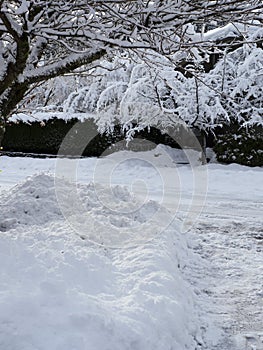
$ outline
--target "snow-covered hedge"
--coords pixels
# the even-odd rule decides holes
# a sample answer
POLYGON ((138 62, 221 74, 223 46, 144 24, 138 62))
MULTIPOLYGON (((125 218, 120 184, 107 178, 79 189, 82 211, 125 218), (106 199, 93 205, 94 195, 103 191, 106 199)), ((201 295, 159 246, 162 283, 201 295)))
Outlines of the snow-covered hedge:
MULTIPOLYGON (((81 122, 78 128, 78 138, 86 147, 82 155, 85 156, 99 156, 106 150, 116 150, 126 148, 127 144, 125 137, 120 126, 116 126, 110 133, 105 133, 101 134, 97 131, 97 127, 92 118, 88 118, 86 114, 72 115, 71 117, 66 114, 57 112, 52 115, 52 113, 47 113, 37 114, 33 116, 20 115, 12 117, 6 128, 6 132, 2 144, 4 151, 20 152, 42 154, 57 154, 61 144, 66 135, 77 122, 81 122), (94 136, 90 141, 90 135, 86 135, 89 130, 94 136)), ((129 143, 129 149, 137 151, 152 149, 159 143, 166 144, 178 148, 178 144, 168 135, 163 134, 156 128, 142 130, 135 135, 136 139, 129 143), (146 140, 149 142, 139 141, 141 140, 146 140)), ((79 149, 74 147, 74 142, 69 142, 68 146, 64 144, 64 152, 68 155, 79 155, 79 149)))
POLYGON ((244 165, 253 166, 263 166, 263 128, 259 126, 249 127, 245 128, 238 125, 232 125, 218 135, 217 142, 214 148, 217 156, 217 160, 224 163, 236 163, 244 165))
MULTIPOLYGON (((36 121, 29 123, 22 121, 14 123, 9 123, 7 127, 3 142, 3 147, 4 151, 8 151, 43 154, 57 154, 61 143, 69 131, 78 120, 73 118, 73 119, 66 121, 62 119, 53 118, 46 121, 36 121)), ((93 139, 83 153, 84 156, 95 156, 100 155, 103 150, 110 144, 110 140, 99 136, 93 139)), ((67 150, 69 154, 74 155, 76 151, 72 143, 67 150)), ((89 123, 88 128, 96 130, 95 124, 88 120, 83 123, 89 123)), ((85 135, 79 135, 79 137, 85 137, 85 135)))

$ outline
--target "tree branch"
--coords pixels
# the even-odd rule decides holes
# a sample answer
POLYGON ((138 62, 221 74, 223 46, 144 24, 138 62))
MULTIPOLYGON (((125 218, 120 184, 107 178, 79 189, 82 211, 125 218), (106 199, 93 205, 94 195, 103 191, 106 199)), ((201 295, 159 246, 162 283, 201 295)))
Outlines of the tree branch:
POLYGON ((91 53, 76 54, 72 54, 68 57, 64 59, 59 62, 55 63, 42 67, 37 68, 31 71, 26 72, 21 76, 19 77, 19 81, 29 84, 47 80, 70 72, 84 65, 89 64, 93 62, 102 58, 107 53, 105 49, 100 49, 91 53))

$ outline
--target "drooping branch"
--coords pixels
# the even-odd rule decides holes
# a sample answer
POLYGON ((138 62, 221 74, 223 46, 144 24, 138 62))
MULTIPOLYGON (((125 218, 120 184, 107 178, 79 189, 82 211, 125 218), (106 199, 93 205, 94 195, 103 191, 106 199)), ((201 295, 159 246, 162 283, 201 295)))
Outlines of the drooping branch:
POLYGON ((217 45, 216 39, 204 39, 191 32, 191 26, 213 20, 225 24, 235 20, 241 23, 250 22, 254 17, 258 21, 262 20, 262 14, 263 4, 261 0, 227 0, 223 1, 191 0, 160 0, 152 1, 102 0, 76 1, 66 0, 0 0, 0 67, 0 115, 7 117, 14 107, 24 95, 32 83, 36 83, 68 73, 82 66, 87 65, 105 56, 106 52, 120 48, 124 50, 131 49, 154 50, 163 55, 173 55, 178 52, 191 53, 191 50, 201 47, 205 49, 211 48, 217 45))

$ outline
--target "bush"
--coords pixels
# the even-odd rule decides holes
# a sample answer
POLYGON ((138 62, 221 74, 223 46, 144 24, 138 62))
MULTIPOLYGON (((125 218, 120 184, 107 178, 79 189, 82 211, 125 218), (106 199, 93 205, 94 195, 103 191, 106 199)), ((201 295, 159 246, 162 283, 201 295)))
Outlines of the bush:
MULTIPOLYGON (((67 121, 56 117, 43 122, 35 121, 30 123, 24 122, 11 122, 7 125, 6 130, 2 144, 4 152, 17 152, 55 155, 58 153, 61 143, 69 131, 79 121, 75 117, 67 121)), ((76 141, 72 140, 64 148, 65 155, 79 155, 79 150, 76 144, 88 144, 82 155, 85 156, 101 156, 106 149, 109 152, 119 149, 126 149, 126 144, 125 137, 122 132, 120 127, 116 126, 112 134, 98 134, 96 126, 92 119, 88 119, 79 124, 76 141), (89 141, 89 132, 96 136, 89 141)), ((150 149, 154 148, 156 144, 162 143, 178 148, 178 144, 168 135, 163 134, 157 129, 151 127, 150 132, 146 129, 135 135, 136 139, 130 143, 128 148, 137 151, 150 149), (143 142, 143 140, 148 140, 148 142, 143 142)))
POLYGON ((241 127, 235 124, 231 124, 230 126, 224 128, 219 132, 217 136, 217 140, 214 148, 217 158, 218 162, 229 163, 236 163, 249 166, 263 166, 263 129, 261 126, 245 127, 241 127))

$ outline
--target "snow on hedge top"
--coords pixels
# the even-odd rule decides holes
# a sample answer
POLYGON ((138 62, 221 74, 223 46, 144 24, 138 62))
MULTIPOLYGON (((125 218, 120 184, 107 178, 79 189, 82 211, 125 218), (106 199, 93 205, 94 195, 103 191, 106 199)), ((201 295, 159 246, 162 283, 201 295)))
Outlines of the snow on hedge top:
POLYGON ((47 109, 47 111, 37 111, 30 113, 32 114, 21 113, 17 113, 12 115, 8 120, 10 122, 15 122, 13 123, 20 122, 27 123, 40 122, 44 122, 54 118, 61 119, 67 121, 68 121, 75 118, 83 122, 85 120, 90 119, 94 119, 94 115, 93 114, 85 113, 69 113, 65 112, 51 111, 47 109))
MULTIPOLYGON (((80 238, 63 218, 57 207, 54 189, 54 179, 46 175, 38 175, 13 188, 9 196, 5 194, 1 199, 1 226, 5 231, 0 234, 0 268, 1 282, 0 305, 0 348, 17 350, 54 349, 73 350, 93 349, 108 350, 150 350, 177 349, 184 350, 196 348, 196 338, 200 342, 197 317, 194 308, 194 295, 189 284, 184 280, 181 268, 195 257, 188 251, 185 239, 172 224, 151 240, 140 245, 110 249, 106 246, 94 245, 84 237, 80 238)), ((80 197, 84 198, 89 214, 106 225, 100 225, 100 237, 107 237, 113 226, 121 231, 134 224, 134 230, 140 233, 136 217, 125 213, 116 215, 103 206, 96 198, 93 186, 78 187, 80 197)), ((132 206, 135 201, 127 191, 117 187, 112 194, 100 187, 101 192, 116 205, 122 201, 132 206)), ((149 209, 159 207, 151 203, 147 210, 145 206, 137 213, 145 222, 151 214, 149 209)), ((70 209, 70 193, 68 192, 69 204, 70 209)))

